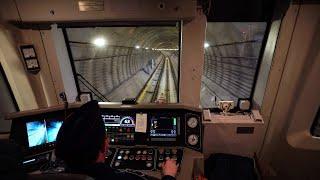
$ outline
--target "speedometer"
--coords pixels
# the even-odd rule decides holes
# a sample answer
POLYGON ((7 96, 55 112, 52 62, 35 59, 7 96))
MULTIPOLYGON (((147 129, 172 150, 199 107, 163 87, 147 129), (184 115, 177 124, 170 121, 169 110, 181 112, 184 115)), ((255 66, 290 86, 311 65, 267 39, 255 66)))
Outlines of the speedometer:
POLYGON ((198 136, 194 134, 192 134, 188 136, 188 143, 193 146, 197 144, 199 140, 198 136))
POLYGON ((197 118, 193 117, 192 117, 187 120, 187 124, 190 128, 194 128, 198 125, 198 121, 197 118))
POLYGON ((120 121, 120 126, 134 126, 135 125, 134 120, 131 116, 124 116, 126 117, 122 117, 120 121))

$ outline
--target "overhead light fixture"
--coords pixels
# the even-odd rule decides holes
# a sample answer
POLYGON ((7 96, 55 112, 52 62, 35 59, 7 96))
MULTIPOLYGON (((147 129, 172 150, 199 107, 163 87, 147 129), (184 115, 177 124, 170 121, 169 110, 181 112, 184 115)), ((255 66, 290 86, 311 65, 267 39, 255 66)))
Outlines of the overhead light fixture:
POLYGON ((205 42, 204 44, 204 48, 206 48, 210 46, 209 43, 205 42))
POLYGON ((147 46, 145 49, 149 49, 147 46))
POLYGON ((140 49, 140 46, 138 45, 135 46, 136 49, 140 49))
POLYGON ((106 44, 106 40, 104 38, 100 37, 99 37, 95 39, 94 38, 93 44, 98 47, 104 47, 106 44))

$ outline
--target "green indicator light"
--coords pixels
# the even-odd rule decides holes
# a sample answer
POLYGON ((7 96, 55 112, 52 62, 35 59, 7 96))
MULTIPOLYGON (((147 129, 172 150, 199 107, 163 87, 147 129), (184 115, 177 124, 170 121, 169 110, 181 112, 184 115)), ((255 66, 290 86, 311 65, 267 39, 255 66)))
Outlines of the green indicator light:
POLYGON ((176 118, 173 118, 173 125, 176 125, 176 118))

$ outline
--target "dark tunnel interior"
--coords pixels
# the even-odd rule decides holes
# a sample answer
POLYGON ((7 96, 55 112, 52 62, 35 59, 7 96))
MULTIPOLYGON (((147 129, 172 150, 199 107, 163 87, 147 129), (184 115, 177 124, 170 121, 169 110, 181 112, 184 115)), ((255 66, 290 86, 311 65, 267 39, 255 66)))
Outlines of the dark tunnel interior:
MULTIPOLYGON (((126 98, 136 98, 138 103, 153 103, 157 102, 170 103, 178 103, 179 85, 180 27, 177 25, 174 26, 100 27, 72 28, 66 28, 68 41, 72 54, 72 62, 75 68, 75 75, 78 82, 80 92, 88 92, 92 94, 93 98, 99 101, 105 101, 118 102, 126 98)), ((221 100, 233 100, 236 104, 239 98, 244 99, 250 98, 254 83, 254 79, 258 65, 261 47, 266 29, 266 23, 262 22, 208 22, 206 32, 204 71, 201 81, 201 90, 200 94, 201 106, 207 108, 216 107, 216 103, 221 100)))

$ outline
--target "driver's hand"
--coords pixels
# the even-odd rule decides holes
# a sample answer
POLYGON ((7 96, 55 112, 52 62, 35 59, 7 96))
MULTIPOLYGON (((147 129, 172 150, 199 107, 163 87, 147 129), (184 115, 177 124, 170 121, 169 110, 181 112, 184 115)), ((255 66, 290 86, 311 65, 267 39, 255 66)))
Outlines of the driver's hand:
POLYGON ((176 161, 174 160, 168 159, 170 160, 165 160, 167 161, 163 162, 162 167, 163 174, 164 176, 167 175, 174 177, 176 176, 178 170, 178 166, 176 165, 176 161))

